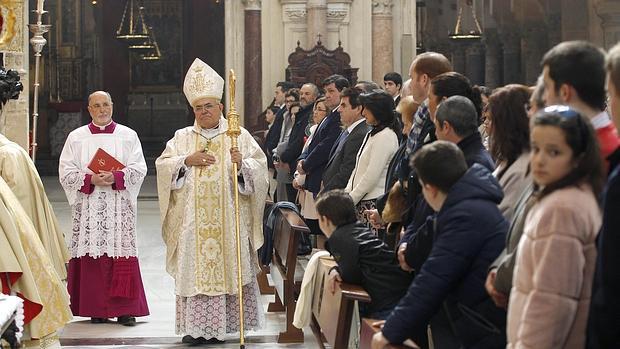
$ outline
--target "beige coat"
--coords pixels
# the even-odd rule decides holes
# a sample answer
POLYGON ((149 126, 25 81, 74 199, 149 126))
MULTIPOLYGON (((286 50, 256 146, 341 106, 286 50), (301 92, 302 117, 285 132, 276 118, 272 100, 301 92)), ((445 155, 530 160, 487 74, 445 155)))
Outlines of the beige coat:
POLYGON ((601 214, 594 196, 585 184, 582 188, 570 187, 555 191, 534 205, 528 215, 521 240, 517 250, 517 257, 508 312, 507 334, 508 338, 508 348, 585 348, 586 328, 596 256, 595 240, 601 224, 601 214))

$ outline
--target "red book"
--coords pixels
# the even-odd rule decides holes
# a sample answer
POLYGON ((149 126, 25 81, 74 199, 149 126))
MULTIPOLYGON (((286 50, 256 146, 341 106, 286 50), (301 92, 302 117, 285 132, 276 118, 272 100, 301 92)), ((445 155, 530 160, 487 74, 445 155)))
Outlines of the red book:
POLYGON ((117 171, 121 170, 126 167, 115 158, 99 147, 88 166, 94 173, 98 174, 102 171, 117 171))

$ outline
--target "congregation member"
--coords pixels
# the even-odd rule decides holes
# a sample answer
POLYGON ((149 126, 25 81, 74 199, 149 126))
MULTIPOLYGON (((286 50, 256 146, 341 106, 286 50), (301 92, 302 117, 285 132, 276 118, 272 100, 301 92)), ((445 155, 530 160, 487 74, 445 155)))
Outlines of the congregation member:
MULTIPOLYGON (((307 178, 307 174, 301 174, 298 169, 294 175, 293 186, 298 192, 298 200, 300 208, 300 213, 312 233, 316 234, 320 234, 320 228, 318 228, 318 217, 315 206, 315 194, 305 188, 307 178)), ((309 129, 309 135, 305 143, 302 154, 306 152, 308 147, 312 142, 316 134, 316 130, 322 122, 328 115, 328 107, 325 105, 326 97, 319 97, 314 104, 312 118, 312 124, 309 129)))
POLYGON ((36 168, 28 153, 19 145, 11 141, 0 133, 0 175, 11 189, 19 201, 22 207, 30 219, 56 271, 62 280, 66 280, 67 276, 66 264, 69 260, 69 254, 65 240, 65 235, 61 229, 36 168))
POLYGON ((335 281, 359 285, 369 293, 371 300, 369 304, 359 303, 361 316, 376 319, 386 319, 394 307, 406 293, 412 278, 410 274, 401 270, 391 249, 365 226, 357 220, 355 206, 349 194, 340 189, 336 189, 321 194, 317 199, 317 210, 321 229, 327 237, 327 249, 335 259, 337 266, 328 271, 328 280, 331 292, 335 292, 335 281))
POLYGON ((402 81, 402 77, 399 73, 395 72, 390 72, 385 74, 383 78, 383 83, 385 91, 389 93, 393 98, 395 107, 396 105, 397 107, 401 99, 400 92, 401 94, 402 81))
POLYGON ((529 102, 530 96, 529 87, 513 84, 497 89, 489 99, 487 116, 485 120, 486 133, 490 136, 490 152, 497 166, 493 174, 498 180, 504 192, 504 198, 499 206, 501 212, 508 221, 512 221, 514 210, 514 204, 531 180, 529 173, 529 120, 526 108, 529 102))
MULTIPOLYGON (((620 347, 620 330, 617 319, 620 319, 620 304, 617 299, 620 292, 620 279, 618 253, 620 246, 620 221, 618 217, 620 210, 620 148, 617 148, 609 157, 610 171, 604 193, 602 208, 603 213, 602 224, 597 243, 598 250, 588 325, 587 349, 599 349, 620 347)), ((609 52, 606 59, 607 89, 609 96, 609 109, 616 127, 620 127, 620 44, 616 44, 609 52)))
POLYGON ((596 257, 595 240, 601 224, 601 215, 597 201, 604 182, 603 167, 596 135, 590 121, 575 110, 565 106, 552 106, 546 108, 534 116, 530 133, 531 147, 530 165, 535 186, 535 201, 526 218, 523 234, 518 245, 512 288, 509 301, 507 326, 508 348, 583 348, 586 343, 586 329, 596 257))
POLYGON ((276 189, 275 195, 276 202, 285 201, 295 202, 297 191, 292 187, 293 175, 291 172, 291 164, 281 161, 280 156, 287 148, 291 133, 296 122, 296 115, 300 112, 299 97, 299 89, 294 88, 287 91, 285 99, 286 110, 283 116, 283 121, 280 133, 276 147, 271 150, 272 157, 267 160, 272 162, 275 169, 276 189))
POLYGON ((68 271, 68 287, 73 315, 90 317, 92 323, 104 323, 115 316, 119 325, 134 326, 138 317, 150 315, 142 282, 137 254, 137 198, 147 170, 140 141, 135 131, 113 121, 113 103, 110 95, 104 91, 96 91, 88 97, 88 110, 93 121, 71 132, 68 136, 60 156, 59 169, 59 179, 71 208, 73 225, 69 248, 71 258, 68 271), (95 173, 90 167, 93 160, 99 162, 101 158, 94 159, 100 148, 114 159, 102 159, 106 161, 115 160, 125 167, 112 170, 103 169, 95 173))
POLYGON ((240 332, 237 268, 242 270, 244 321, 246 331, 262 328, 264 317, 256 276, 258 269, 257 249, 263 245, 262 220, 268 185, 266 158, 260 147, 246 129, 241 128, 237 148, 231 148, 231 139, 227 136, 228 122, 222 115, 223 106, 220 101, 223 93, 224 81, 212 68, 197 58, 189 68, 184 81, 184 93, 195 114, 194 125, 175 131, 174 137, 167 142, 165 150, 156 161, 158 186, 163 239, 166 246, 166 271, 175 279, 176 311, 176 333, 184 336, 181 342, 196 345, 222 342, 226 335, 240 332), (235 235, 235 213, 234 190, 239 190, 240 228, 241 246, 237 246, 235 235), (233 175, 239 177, 239 188, 233 188, 233 175), (237 163, 238 173, 231 174, 233 163, 237 163), (237 247, 241 254, 241 265, 237 264, 237 247))
POLYGON ((468 166, 463 153, 453 142, 437 141, 420 149, 412 159, 413 170, 417 173, 424 197, 435 212, 430 228, 434 241, 428 258, 417 272, 406 294, 388 317, 381 331, 374 335, 371 348, 378 349, 389 343, 400 344, 409 338, 422 345, 427 327, 430 323, 433 341, 436 348, 453 347, 476 348, 502 348, 505 344, 505 312, 494 305, 485 291, 484 282, 488 265, 498 256, 503 246, 508 225, 496 205, 503 199, 500 185, 487 168, 479 164, 468 166), (446 321, 440 321, 437 315, 441 309, 446 313, 446 321))
MULTIPOLYGON (((273 151, 277 146, 280 140, 280 136, 285 114, 288 110, 285 102, 286 100, 286 93, 295 86, 290 82, 281 81, 276 84, 274 92, 273 106, 269 108, 274 112, 274 120, 271 124, 265 137, 265 148, 267 151, 267 158, 272 160, 273 151)), ((272 169, 273 165, 272 161, 267 161, 272 169)))
MULTIPOLYGON (((299 91, 299 111, 294 113, 293 124, 285 147, 283 147, 282 151, 278 150, 278 156, 279 164, 275 167, 279 167, 282 172, 288 171, 292 183, 292 177, 297 167, 297 161, 302 152, 305 141, 305 137, 307 137, 306 131, 312 115, 314 103, 319 96, 320 92, 317 86, 311 83, 305 83, 299 91)), ((288 200, 284 201, 296 202, 297 189, 296 191, 291 184, 287 184, 288 196, 288 200)), ((291 109, 297 107, 293 106, 291 109)))
POLYGON ((605 109, 606 102, 604 56, 604 52, 593 44, 583 41, 569 41, 558 44, 545 54, 542 60, 544 87, 544 99, 547 106, 559 104, 566 105, 576 110, 582 115, 589 119, 596 132, 597 139, 600 145, 601 156, 607 166, 608 162, 607 158, 620 144, 617 131, 605 109))
MULTIPOLYGON (((452 66, 450 62, 444 55, 434 52, 426 52, 416 56, 410 66, 409 75, 411 79, 409 88, 414 99, 420 105, 414 116, 414 121, 411 130, 407 139, 407 155, 411 155, 424 144, 435 139, 434 131, 432 132, 434 126, 430 116, 430 112, 428 108, 428 101, 429 91, 432 79, 441 74, 452 71, 452 66)), ((409 168, 409 158, 403 160, 404 162, 400 169, 408 173, 409 168)))
POLYGON ((529 165, 530 159, 530 151, 529 120, 525 106, 530 98, 529 87, 514 84, 497 89, 491 96, 485 125, 491 138, 491 151, 498 165, 494 173, 504 192, 504 198, 499 205, 500 210, 510 224, 505 247, 501 254, 490 267, 485 286, 497 305, 504 308, 507 306, 508 298, 512 286, 513 272, 516 255, 516 249, 522 234, 524 220, 527 214, 523 210, 532 206, 524 206, 532 191, 532 185, 529 165))
MULTIPOLYGON (((432 82, 428 101, 430 116, 434 123, 429 131, 433 130, 439 140, 445 140, 456 144, 463 151, 468 166, 478 163, 486 167, 489 171, 493 171, 495 167, 494 162, 484 146, 478 128, 478 122, 481 110, 479 94, 471 85, 467 77, 455 72, 449 72, 437 76, 432 82)), ((416 174, 409 177, 408 190, 414 203, 412 212, 397 250, 402 267, 406 270, 417 269, 425 260, 430 246, 415 241, 419 229, 423 229, 428 217, 432 214, 432 210, 421 194, 421 189, 417 183, 416 174)), ((432 239, 425 239, 427 243, 432 243, 432 239)))
POLYGON ((359 97, 363 90, 356 88, 345 88, 341 93, 339 109, 343 129, 329 152, 329 158, 322 177, 322 187, 321 192, 325 192, 334 189, 344 189, 347 184, 355 165, 356 159, 356 155, 361 146, 364 139, 370 128, 362 115, 362 106, 359 97))
POLYGON ((388 93, 382 90, 375 90, 370 93, 360 95, 360 101, 363 107, 362 114, 371 129, 366 135, 357 154, 355 166, 348 181, 345 191, 350 194, 356 206, 359 220, 372 228, 364 212, 376 208, 376 199, 383 194, 389 163, 392 157, 398 148, 397 123, 394 113, 393 99, 388 93))
MULTIPOLYGON (((301 154, 298 159, 297 170, 300 174, 305 175, 305 182, 303 186, 311 195, 305 199, 308 201, 314 201, 314 199, 321 189, 321 182, 325 168, 329 159, 329 153, 340 133, 341 117, 338 107, 340 103, 342 89, 349 87, 349 81, 341 75, 336 74, 330 76, 323 80, 322 84, 325 94, 323 105, 326 112, 325 116, 316 122, 317 127, 307 147, 301 154)), ((305 219, 306 223, 313 234, 320 235, 321 233, 316 219, 305 219)), ((314 206, 313 202, 307 203, 314 206)))

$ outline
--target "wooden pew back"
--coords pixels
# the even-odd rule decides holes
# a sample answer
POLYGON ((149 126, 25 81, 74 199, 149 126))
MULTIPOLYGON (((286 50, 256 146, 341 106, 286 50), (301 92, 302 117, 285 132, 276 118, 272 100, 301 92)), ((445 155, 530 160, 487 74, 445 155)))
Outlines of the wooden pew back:
POLYGON ((269 305, 268 311, 286 311, 286 331, 279 334, 278 339, 278 343, 294 343, 303 342, 303 332, 292 325, 295 309, 295 271, 297 263, 297 249, 301 233, 308 233, 309 229, 305 224, 302 218, 295 211, 283 208, 279 208, 277 213, 276 220, 274 227, 273 243, 274 247, 272 264, 270 271, 276 292, 275 295, 275 301, 269 305))

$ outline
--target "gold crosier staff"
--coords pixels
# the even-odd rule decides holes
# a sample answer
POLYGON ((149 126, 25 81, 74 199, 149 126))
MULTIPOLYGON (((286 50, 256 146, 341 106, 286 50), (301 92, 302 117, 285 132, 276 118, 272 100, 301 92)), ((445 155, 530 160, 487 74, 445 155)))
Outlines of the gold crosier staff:
MULTIPOLYGON (((240 228, 239 205, 238 180, 237 174, 238 172, 237 163, 233 161, 232 175, 234 188, 235 220, 237 263, 238 296, 239 304, 240 336, 240 348, 245 348, 244 341, 244 320, 243 297, 242 283, 241 262, 241 249, 240 228)), ((232 68, 229 73, 229 110, 227 114, 228 128, 226 133, 231 139, 231 148, 238 148, 238 136, 240 135, 239 116, 235 108, 235 94, 236 78, 232 68)))

